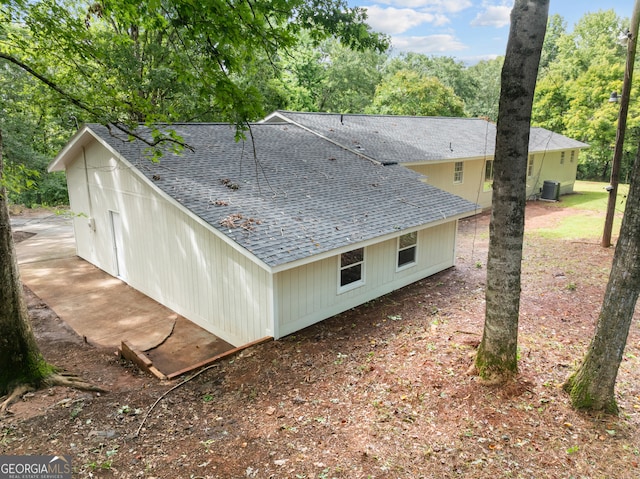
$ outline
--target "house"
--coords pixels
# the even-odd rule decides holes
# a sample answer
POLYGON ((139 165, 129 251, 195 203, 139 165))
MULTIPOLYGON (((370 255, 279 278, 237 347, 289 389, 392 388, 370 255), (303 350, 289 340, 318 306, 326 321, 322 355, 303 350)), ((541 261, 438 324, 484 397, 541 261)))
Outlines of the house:
MULTIPOLYGON (((303 127, 337 144, 383 163, 397 162, 423 175, 425 182, 478 204, 483 208, 490 208, 492 199, 493 161, 495 148, 496 125, 484 119, 477 118, 423 117, 404 116, 310 113, 276 111, 262 121, 269 123, 289 123, 303 127)), ((589 145, 542 128, 531 128, 527 174, 527 198, 537 198, 545 193, 544 188, 549 184, 556 185, 558 195, 572 193, 576 177, 579 151, 589 145)))
MULTIPOLYGON (((93 124, 82 127, 49 166, 49 171, 66 171, 71 208, 76 214, 74 225, 78 255, 237 347, 265 337, 281 337, 445 269, 454 265, 457 220, 479 212, 476 204, 422 182, 418 173, 399 165, 372 160, 365 155, 340 146, 293 123, 252 124, 244 139, 236 141, 236 129, 226 124, 180 124, 170 126, 188 146, 179 155, 168 149, 157 163, 149 159, 148 144, 112 128, 93 124)), ((149 130, 140 126, 136 135, 150 138, 149 130)))

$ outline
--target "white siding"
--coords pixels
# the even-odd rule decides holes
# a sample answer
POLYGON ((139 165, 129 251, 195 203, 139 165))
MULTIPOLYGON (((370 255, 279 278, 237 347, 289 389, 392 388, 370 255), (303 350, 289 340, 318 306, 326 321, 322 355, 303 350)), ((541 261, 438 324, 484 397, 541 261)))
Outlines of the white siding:
POLYGON ((68 170, 66 174, 71 211, 76 214, 73 218, 73 223, 76 241, 76 251, 79 256, 92 262, 95 255, 95 251, 92 238, 92 233, 90 227, 91 207, 85 172, 83 166, 83 156, 80 155, 72 161, 79 167, 68 170))
POLYGON ((116 274, 110 220, 110 210, 119 213, 126 247, 123 256, 126 267, 126 280, 128 284, 232 344, 237 346, 271 335, 273 322, 270 273, 229 245, 201 223, 167 200, 128 169, 125 164, 115 159, 106 148, 94 142, 87 147, 86 152, 89 183, 85 181, 84 163, 81 157, 71 163, 67 171, 72 211, 93 217, 96 231, 91 231, 86 217, 77 217, 75 223, 78 255, 111 274, 116 274), (87 191, 92 199, 89 203, 87 191))
POLYGON ((314 263, 277 273, 275 279, 277 322, 276 339, 419 280, 453 266, 455 257, 455 239, 457 222, 452 222, 419 231, 418 237, 416 265, 397 272, 397 237, 365 248, 365 285, 343 293, 338 293, 338 257, 330 257, 314 263))

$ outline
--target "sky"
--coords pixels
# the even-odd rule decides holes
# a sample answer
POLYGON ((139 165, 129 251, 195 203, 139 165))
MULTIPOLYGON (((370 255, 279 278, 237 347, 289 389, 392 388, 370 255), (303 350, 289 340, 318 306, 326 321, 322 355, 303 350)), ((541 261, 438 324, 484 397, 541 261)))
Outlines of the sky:
MULTIPOLYGON (((391 37, 393 52, 411 51, 428 55, 439 55, 452 57, 469 65, 474 64, 481 60, 494 58, 505 54, 510 24, 509 19, 514 0, 349 0, 350 6, 359 6, 367 9, 369 25, 376 31, 385 33, 391 37)), ((587 0, 550 0, 549 15, 560 14, 566 22, 568 31, 572 30, 574 25, 584 14, 613 9, 619 17, 630 18, 633 10, 634 0, 591 1, 587 0)))

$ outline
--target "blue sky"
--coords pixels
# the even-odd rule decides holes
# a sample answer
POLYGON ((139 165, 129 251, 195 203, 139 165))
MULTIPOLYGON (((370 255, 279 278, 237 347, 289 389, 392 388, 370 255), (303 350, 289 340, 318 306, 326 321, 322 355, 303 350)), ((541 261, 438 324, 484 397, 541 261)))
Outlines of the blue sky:
MULTIPOLYGON (((451 56, 470 65, 484 59, 494 58, 505 53, 509 29, 509 17, 514 0, 349 0, 351 6, 359 6, 367 9, 369 17, 368 22, 374 30, 391 35, 394 52, 410 51, 432 55, 451 56)), ((550 0, 550 15, 558 13, 566 20, 568 31, 572 30, 574 24, 586 13, 612 9, 622 18, 630 18, 633 10, 634 0, 593 1, 585 0, 550 0)))

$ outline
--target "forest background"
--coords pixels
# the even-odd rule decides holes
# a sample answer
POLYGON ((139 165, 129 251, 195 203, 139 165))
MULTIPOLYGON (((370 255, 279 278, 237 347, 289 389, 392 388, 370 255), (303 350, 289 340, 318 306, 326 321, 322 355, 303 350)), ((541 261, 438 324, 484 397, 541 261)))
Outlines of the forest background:
MULTIPOLYGON (((352 49, 336 40, 317 41, 301 30, 296 46, 250 60, 231 78, 258 106, 242 113, 243 118, 257 120, 277 109, 322 112, 469 117, 497 118, 503 57, 467 65, 455 58, 411 53, 394 54, 391 49, 371 48, 352 49)), ((173 67, 174 55, 199 56, 185 44, 177 51, 174 39, 151 35, 132 27, 101 21, 100 12, 85 12, 77 2, 76 18, 94 45, 102 45, 104 53, 98 66, 93 59, 79 64, 77 55, 65 55, 64 45, 54 34, 38 36, 23 35, 16 23, 4 34, 25 54, 46 63, 38 66, 52 74, 63 91, 94 100, 99 109, 101 96, 113 100, 116 90, 137 92, 135 105, 129 99, 109 109, 117 109, 115 116, 128 123, 161 121, 180 122, 207 122, 230 121, 230 113, 222 109, 205 88, 194 89, 193 77, 199 75, 197 64, 182 79, 173 67), (155 111, 153 117, 140 111, 155 111)), ((617 126, 618 104, 608 101, 612 92, 622 90, 626 47, 619 42, 620 34, 630 23, 610 9, 584 15, 570 30, 562 17, 556 14, 549 19, 533 107, 533 124, 590 144, 590 148, 580 152, 578 180, 608 180, 617 126)), ((65 175, 46 173, 46 166, 90 114, 70 101, 61 102, 59 93, 11 62, 2 62, 0 69, 0 128, 3 132, 5 161, 12 202, 36 207, 68 204, 65 175)), ((627 182, 640 132, 640 105, 631 101, 620 181, 627 182)), ((631 98, 638 97, 638 87, 632 88, 631 98)))

